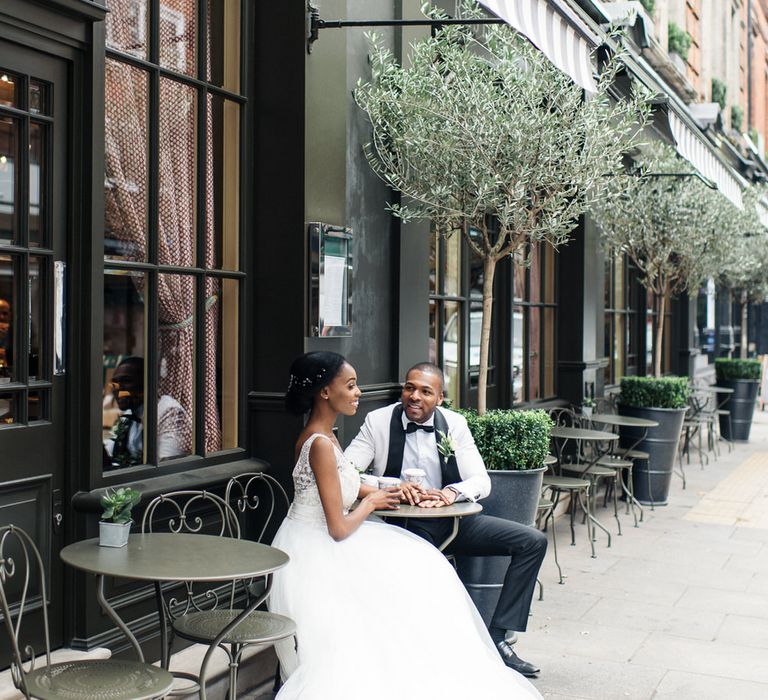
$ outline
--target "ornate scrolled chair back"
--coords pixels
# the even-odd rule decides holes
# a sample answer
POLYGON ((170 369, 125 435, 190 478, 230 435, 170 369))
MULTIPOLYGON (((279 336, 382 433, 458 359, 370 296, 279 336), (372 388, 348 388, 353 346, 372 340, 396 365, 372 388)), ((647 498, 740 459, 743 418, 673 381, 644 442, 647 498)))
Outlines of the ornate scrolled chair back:
POLYGON ((248 515, 257 512, 257 527, 258 533, 254 540, 261 542, 270 527, 280 523, 276 520, 284 516, 290 503, 287 493, 276 479, 266 474, 254 472, 248 472, 233 478, 228 483, 225 494, 225 500, 238 514, 241 519, 241 526, 245 531, 249 521, 253 521, 253 517, 248 515))
POLYGON ((0 528, 0 608, 11 643, 13 654, 11 665, 11 672, 14 685, 28 697, 24 676, 35 669, 39 654, 35 650, 32 645, 24 645, 22 655, 20 636, 30 593, 31 583, 36 582, 39 587, 44 630, 45 659, 46 665, 51 665, 47 605, 46 578, 42 558, 33 540, 24 530, 13 525, 7 525, 0 528), (12 612, 8 596, 16 581, 20 582, 20 594, 12 612))
POLYGON ((579 417, 572 408, 564 407, 550 409, 549 414, 556 426, 567 427, 580 427, 581 425, 579 417))
MULTIPOLYGON (((203 490, 181 490, 158 495, 148 505, 142 518, 141 532, 168 532, 172 534, 204 534, 240 538, 240 526, 236 514, 226 501, 216 494, 203 490)), ((173 619, 194 611, 212 610, 218 607, 221 601, 221 595, 214 589, 209 589, 200 594, 195 594, 192 582, 183 582, 185 593, 183 601, 174 596, 169 598, 165 602, 166 613, 173 619)), ((234 602, 236 583, 227 584, 230 607, 234 602)))

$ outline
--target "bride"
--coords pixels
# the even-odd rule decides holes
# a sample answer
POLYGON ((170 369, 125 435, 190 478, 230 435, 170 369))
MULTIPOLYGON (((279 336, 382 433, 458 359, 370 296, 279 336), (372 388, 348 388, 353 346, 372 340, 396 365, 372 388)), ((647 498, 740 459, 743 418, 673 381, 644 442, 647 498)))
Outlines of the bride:
POLYGON ((269 609, 291 617, 297 624, 296 646, 291 639, 276 645, 284 675, 288 677, 275 700, 443 700, 529 700, 542 697, 527 679, 504 665, 476 609, 447 559, 430 544, 401 528, 366 519, 375 510, 398 508, 399 489, 380 490, 361 484, 358 472, 345 458, 332 430, 337 415, 355 415, 361 394, 354 369, 340 354, 314 351, 297 358, 292 365, 285 406, 296 414, 310 413, 306 425, 296 442, 295 499, 272 544, 290 554, 290 564, 275 574, 269 609))

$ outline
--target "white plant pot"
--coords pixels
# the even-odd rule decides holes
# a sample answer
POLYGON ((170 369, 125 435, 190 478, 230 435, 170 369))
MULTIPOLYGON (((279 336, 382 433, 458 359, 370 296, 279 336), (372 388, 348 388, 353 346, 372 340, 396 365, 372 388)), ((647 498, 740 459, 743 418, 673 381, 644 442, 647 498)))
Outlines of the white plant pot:
POLYGON ((101 521, 99 523, 99 546, 112 547, 122 547, 127 545, 132 521, 125 523, 116 523, 101 521))
POLYGON ((588 417, 591 417, 593 412, 593 407, 591 406, 582 406, 581 411, 582 414, 588 417))

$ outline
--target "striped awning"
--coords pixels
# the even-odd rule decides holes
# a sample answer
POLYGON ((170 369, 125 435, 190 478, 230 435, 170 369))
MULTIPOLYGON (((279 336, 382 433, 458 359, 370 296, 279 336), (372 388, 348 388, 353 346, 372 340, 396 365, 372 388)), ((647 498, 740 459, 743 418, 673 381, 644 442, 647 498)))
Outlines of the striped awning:
POLYGON ((670 110, 669 117, 671 129, 677 143, 676 148, 678 153, 695 167, 699 173, 716 184, 719 190, 736 206, 741 209, 743 208, 740 183, 731 171, 715 154, 712 147, 706 144, 702 137, 695 133, 675 112, 670 110))
POLYGON ((590 44, 561 13, 554 9, 547 0, 479 0, 480 4, 524 35, 540 50, 547 56, 552 63, 586 91, 594 93, 596 89, 590 44))

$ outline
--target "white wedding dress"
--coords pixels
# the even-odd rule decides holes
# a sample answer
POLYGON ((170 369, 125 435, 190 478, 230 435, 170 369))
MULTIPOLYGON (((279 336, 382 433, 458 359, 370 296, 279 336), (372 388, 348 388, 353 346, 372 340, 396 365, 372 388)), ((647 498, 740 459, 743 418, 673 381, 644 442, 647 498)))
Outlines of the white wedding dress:
MULTIPOLYGON (((269 605, 272 611, 291 617, 297 624, 297 654, 292 639, 276 645, 284 675, 289 676, 275 700, 444 700, 528 700, 541 697, 529 681, 503 664, 479 615, 450 563, 436 548, 401 528, 369 520, 343 541, 335 542, 328 532, 317 486, 308 460, 312 441, 324 435, 314 433, 303 445, 294 471, 295 499, 272 544, 290 555, 290 563, 275 574, 269 605)), ((357 499, 360 482, 357 470, 334 444, 345 510, 357 499)))

